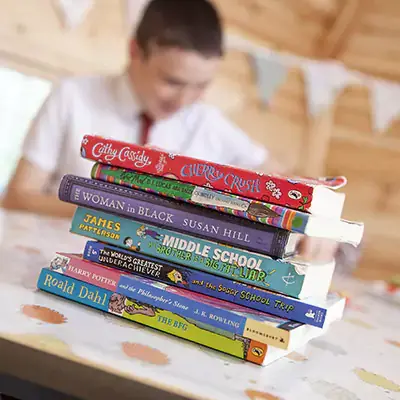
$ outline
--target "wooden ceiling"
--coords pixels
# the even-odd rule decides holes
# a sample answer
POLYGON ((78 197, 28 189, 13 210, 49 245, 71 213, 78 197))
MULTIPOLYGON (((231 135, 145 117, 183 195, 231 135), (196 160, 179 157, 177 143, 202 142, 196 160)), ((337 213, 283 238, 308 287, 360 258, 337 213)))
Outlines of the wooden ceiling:
POLYGON ((288 51, 302 56, 319 59, 333 58, 341 61, 350 68, 389 80, 400 81, 400 0, 213 0, 221 11, 228 31, 241 34, 266 46, 282 51, 288 51))
MULTIPOLYGON (((266 47, 312 58, 335 58, 344 62, 348 67, 383 78, 400 82, 400 0, 213 0, 220 10, 228 33, 237 33, 266 47)), ((39 71, 49 70, 47 74, 57 76, 72 73, 93 73, 118 69, 126 61, 128 36, 131 29, 127 16, 127 0, 95 0, 91 11, 83 23, 72 31, 63 30, 54 9, 54 0, 40 0, 41 7, 37 7, 37 1, 13 0, 0 0, 0 64, 6 62, 10 65, 26 64, 39 71)), ((129 0, 135 5, 143 4, 148 0, 129 0)))

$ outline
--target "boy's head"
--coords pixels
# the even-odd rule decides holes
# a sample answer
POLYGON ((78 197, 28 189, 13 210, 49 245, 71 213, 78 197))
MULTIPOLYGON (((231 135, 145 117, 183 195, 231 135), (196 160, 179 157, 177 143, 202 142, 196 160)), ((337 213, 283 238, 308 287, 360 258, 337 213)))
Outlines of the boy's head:
POLYGON ((138 96, 144 109, 155 119, 165 118, 177 111, 181 108, 194 102, 201 96, 214 76, 223 53, 223 37, 221 23, 218 13, 214 6, 207 0, 151 0, 145 9, 132 39, 130 49, 131 63, 130 70, 134 80, 138 96))

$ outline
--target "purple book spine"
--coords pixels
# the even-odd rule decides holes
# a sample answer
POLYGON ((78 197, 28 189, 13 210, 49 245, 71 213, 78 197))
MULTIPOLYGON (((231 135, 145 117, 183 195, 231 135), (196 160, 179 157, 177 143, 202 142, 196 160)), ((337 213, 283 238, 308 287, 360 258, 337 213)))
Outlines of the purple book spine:
POLYGON ((60 183, 59 194, 60 200, 78 205, 108 212, 118 215, 149 223, 194 236, 204 238, 276 257, 285 257, 285 247, 291 233, 282 229, 261 225, 251 221, 236 220, 235 216, 225 215, 188 204, 182 203, 149 193, 92 179, 84 178, 73 175, 65 175, 60 183))

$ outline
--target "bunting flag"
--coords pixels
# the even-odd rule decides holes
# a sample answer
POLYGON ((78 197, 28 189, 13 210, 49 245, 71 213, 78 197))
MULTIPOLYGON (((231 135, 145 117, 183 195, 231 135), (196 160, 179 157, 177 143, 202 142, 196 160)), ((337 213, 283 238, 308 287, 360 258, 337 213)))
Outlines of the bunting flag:
POLYGON ((256 80, 261 100, 264 106, 268 106, 270 100, 280 85, 286 80, 288 72, 288 68, 276 55, 272 54, 268 56, 261 56, 255 53, 250 55, 256 76, 256 80))
POLYGON ((227 35, 228 48, 245 51, 251 56, 256 74, 257 83, 263 103, 267 104, 282 82, 290 67, 301 67, 303 71, 308 108, 310 115, 315 117, 324 109, 334 104, 337 97, 346 86, 353 84, 363 85, 369 88, 371 95, 371 108, 374 130, 380 132, 386 131, 390 125, 400 114, 400 84, 394 82, 382 80, 360 72, 346 68, 342 63, 333 60, 327 61, 312 60, 291 54, 279 53, 255 44, 231 33, 227 35))
POLYGON ((372 80, 370 83, 372 116, 374 128, 375 131, 382 133, 386 131, 394 120, 395 119, 400 116, 400 84, 388 83, 390 82, 379 80, 372 80))
POLYGON ((337 97, 346 86, 353 84, 361 84, 362 80, 359 74, 349 70, 339 63, 329 62, 329 63, 310 60, 302 64, 305 81, 305 87, 309 113, 314 117, 315 117, 324 109, 332 105, 337 97))
POLYGON ((60 17, 62 24, 64 28, 70 30, 75 28, 81 24, 94 4, 94 0, 55 0, 55 6, 56 10, 60 17))

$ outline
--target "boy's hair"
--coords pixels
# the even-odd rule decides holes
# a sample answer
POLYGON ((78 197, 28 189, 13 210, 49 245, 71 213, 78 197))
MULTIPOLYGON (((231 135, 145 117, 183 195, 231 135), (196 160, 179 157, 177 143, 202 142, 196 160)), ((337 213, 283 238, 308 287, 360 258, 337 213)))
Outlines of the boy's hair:
POLYGON ((146 56, 149 54, 151 45, 155 44, 161 47, 175 47, 186 50, 191 50, 196 51, 206 57, 211 57, 215 56, 219 57, 223 55, 223 35, 220 17, 215 7, 207 0, 151 0, 145 9, 134 35, 138 45, 146 56))

